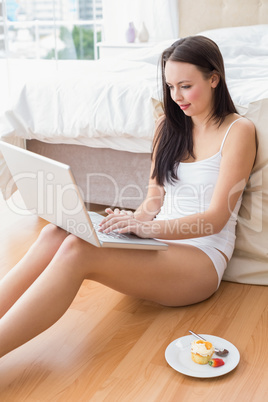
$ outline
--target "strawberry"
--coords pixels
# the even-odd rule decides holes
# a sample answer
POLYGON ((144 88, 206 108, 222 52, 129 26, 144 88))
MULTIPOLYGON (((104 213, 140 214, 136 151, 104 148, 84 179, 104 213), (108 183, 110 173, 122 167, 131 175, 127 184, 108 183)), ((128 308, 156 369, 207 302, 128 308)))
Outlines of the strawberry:
POLYGON ((207 363, 212 367, 219 367, 225 364, 225 363, 222 359, 218 358, 214 358, 212 359, 207 363))

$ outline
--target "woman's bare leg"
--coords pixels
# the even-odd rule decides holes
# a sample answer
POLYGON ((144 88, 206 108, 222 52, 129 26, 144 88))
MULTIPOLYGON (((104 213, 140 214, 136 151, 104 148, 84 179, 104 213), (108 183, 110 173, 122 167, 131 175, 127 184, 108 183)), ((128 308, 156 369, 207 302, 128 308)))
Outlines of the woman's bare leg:
POLYGON ((211 260, 204 252, 197 248, 189 245, 169 245, 168 251, 152 251, 136 250, 114 249, 105 249, 99 250, 95 248, 91 249, 84 243, 80 242, 81 251, 79 253, 83 261, 82 265, 85 270, 85 278, 99 282, 122 293, 136 297, 153 301, 163 305, 172 306, 179 306, 188 305, 202 301, 209 297, 216 291, 218 284, 218 276, 211 260), (90 256, 92 263, 88 263, 90 256))
POLYGON ((0 320, 0 357, 23 344, 48 328, 60 318, 68 308, 85 278, 100 282, 123 293, 158 302, 165 305, 178 306, 198 302, 205 299, 215 292, 218 280, 216 272, 211 261, 202 251, 190 246, 170 246, 168 251, 148 251, 113 249, 99 249, 71 235, 64 240, 48 266, 30 287, 0 320))
POLYGON ((71 257, 72 251, 66 253, 68 248, 61 246, 49 264, 32 284, 13 305, 0 320, 0 357, 28 341, 51 326, 62 316, 69 306, 77 293, 84 279, 79 268, 76 264, 80 263, 71 257))
POLYGON ((53 225, 47 225, 42 230, 38 238, 21 260, 10 270, 0 282, 0 319, 44 270, 52 259, 63 241, 67 235, 67 233, 53 225))

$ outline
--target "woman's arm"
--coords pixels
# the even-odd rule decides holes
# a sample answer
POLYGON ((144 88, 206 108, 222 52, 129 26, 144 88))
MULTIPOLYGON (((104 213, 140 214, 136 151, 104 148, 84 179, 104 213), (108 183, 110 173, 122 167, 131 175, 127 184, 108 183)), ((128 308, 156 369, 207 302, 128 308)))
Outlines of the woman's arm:
POLYGON ((151 179, 153 168, 153 161, 150 174, 150 177, 147 194, 145 199, 141 205, 137 209, 134 214, 134 217, 139 220, 144 222, 147 221, 152 221, 159 212, 163 204, 164 196, 164 188, 156 183, 156 179, 151 179))
POLYGON ((228 221, 233 210, 247 182, 255 159, 256 151, 255 127, 249 120, 243 119, 233 127, 231 132, 225 142, 222 153, 222 158, 219 176, 217 181, 209 208, 205 212, 192 215, 177 219, 140 222, 135 219, 113 221, 104 226, 103 230, 108 229, 108 231, 118 228, 121 233, 132 232, 141 237, 155 237, 168 240, 185 239, 210 235, 220 232, 228 221))

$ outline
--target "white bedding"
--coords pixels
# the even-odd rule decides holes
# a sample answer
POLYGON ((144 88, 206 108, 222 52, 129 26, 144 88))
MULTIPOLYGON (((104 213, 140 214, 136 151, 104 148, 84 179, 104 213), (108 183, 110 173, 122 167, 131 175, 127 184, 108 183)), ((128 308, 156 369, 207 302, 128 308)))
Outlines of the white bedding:
MULTIPOLYGON (((150 153, 154 127, 152 98, 160 99, 160 76, 158 62, 160 54, 171 42, 164 41, 148 49, 140 49, 126 53, 120 58, 105 60, 77 62, 66 61, 61 63, 59 72, 46 74, 47 68, 47 60, 33 75, 23 86, 11 109, 0 118, 0 136, 5 140, 12 142, 16 139, 37 139, 47 142, 77 144, 143 153, 150 153)), ((202 32, 218 43, 225 60, 227 82, 235 104, 245 106, 251 102, 268 97, 268 25, 228 28, 202 32)), ((5 181, 5 164, 0 158, 0 189, 5 181)))
POLYGON ((27 81, 23 87, 12 109, 6 112, 2 119, 3 130, 6 136, 10 137, 10 127, 16 131, 16 135, 28 139, 33 138, 52 143, 73 143, 87 145, 95 147, 109 147, 115 149, 124 149, 134 152, 150 152, 150 144, 154 128, 151 99, 152 95, 156 93, 156 65, 137 61, 119 60, 98 60, 100 61, 72 64, 64 63, 64 70, 47 76, 42 70, 35 78, 27 81))
MULTIPOLYGON (((1 120, 1 136, 11 136, 15 135, 27 139, 33 138, 56 143, 67 142, 99 147, 106 147, 133 152, 150 152, 154 126, 151 98, 159 98, 160 84, 157 80, 157 65, 161 51, 169 45, 170 41, 165 41, 149 49, 144 49, 128 52, 119 59, 99 60, 95 62, 74 63, 65 62, 64 71, 46 76, 45 71, 39 71, 35 78, 27 81, 23 87, 11 110, 7 111, 1 120)), ((225 60, 227 82, 235 104, 246 106, 250 102, 268 97, 268 24, 248 27, 230 28, 202 32, 218 43, 225 60)))
POLYGON ((266 98, 268 97, 268 25, 259 25, 255 26, 250 26, 218 29, 200 33, 212 39, 218 44, 223 56, 225 64, 227 82, 230 92, 235 104, 245 106, 254 101, 266 98))

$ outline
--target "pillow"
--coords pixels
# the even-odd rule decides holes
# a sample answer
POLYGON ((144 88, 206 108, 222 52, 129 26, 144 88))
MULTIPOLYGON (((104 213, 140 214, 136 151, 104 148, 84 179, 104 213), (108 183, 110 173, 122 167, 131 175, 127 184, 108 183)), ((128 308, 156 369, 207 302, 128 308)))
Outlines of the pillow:
MULTIPOLYGON (((244 191, 242 202, 238 217, 236 235, 237 237, 233 256, 228 265, 223 277, 223 280, 241 283, 264 285, 268 285, 268 112, 268 98, 250 103, 248 107, 237 106, 238 112, 243 116, 249 119, 255 124, 258 142, 258 148, 256 160, 250 178, 244 191)), ((162 115, 163 111, 161 102, 152 98, 155 119, 162 115)))
POLYGON ((238 217, 236 235, 237 235, 234 253, 232 258, 229 263, 223 277, 224 280, 242 283, 264 285, 268 285, 268 116, 267 112, 268 108, 268 99, 263 99, 249 104, 248 108, 238 108, 240 114, 252 121, 255 124, 258 142, 258 148, 256 161, 249 180, 244 192, 241 206, 238 217))
POLYGON ((233 52, 234 57, 238 54, 244 54, 249 52, 258 53, 262 49, 264 50, 264 54, 267 55, 267 50, 265 53, 265 48, 267 48, 268 34, 268 24, 264 24, 262 25, 241 26, 237 27, 230 27, 208 30, 198 33, 198 35, 202 35, 208 37, 217 43, 224 57, 230 53, 228 52, 233 52), (239 50, 239 53, 236 52, 239 50))
POLYGON ((154 98, 152 98, 151 101, 152 101, 153 111, 153 115, 155 122, 159 119, 158 118, 164 114, 163 107, 163 106, 162 102, 154 98))

